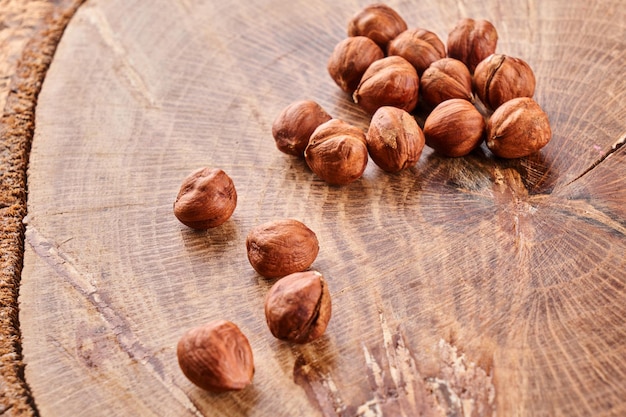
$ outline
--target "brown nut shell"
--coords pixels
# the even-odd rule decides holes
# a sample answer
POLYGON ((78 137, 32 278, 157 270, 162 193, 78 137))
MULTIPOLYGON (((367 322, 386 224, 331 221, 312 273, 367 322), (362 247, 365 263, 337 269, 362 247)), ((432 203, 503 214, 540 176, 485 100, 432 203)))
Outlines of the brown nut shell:
POLYGON ((442 155, 452 157, 458 157, 466 155, 479 146, 484 137, 485 127, 484 118, 471 102, 461 99, 452 99, 443 102, 436 107, 427 118, 424 125, 424 133, 427 145, 442 155))
POLYGON ((504 158, 520 158, 533 154, 545 146, 551 139, 551 129, 548 116, 533 99, 526 97, 511 99, 498 107, 491 116, 487 124, 487 137, 486 142, 487 146, 496 156, 504 158))
POLYGON ((280 278, 295 272, 301 272, 308 268, 315 260, 319 251, 319 244, 316 234, 301 222, 293 219, 280 219, 282 220, 271 221, 257 226, 248 233, 246 241, 247 257, 253 268, 262 276, 268 278, 280 278))
POLYGON ((236 208, 237 200, 237 193, 232 179, 221 169, 204 167, 193 172, 184 179, 174 204, 174 213, 178 220, 187 226, 199 230, 203 230, 219 226, 228 220, 236 208))
POLYGON ((327 284, 322 274, 316 271, 308 271, 299 273, 295 273, 281 279, 274 284, 268 293, 265 300, 265 309, 266 321, 271 332, 277 339, 297 343, 305 343, 310 342, 322 336, 326 329, 332 313, 331 298, 327 284))
POLYGON ((253 353, 248 340, 238 327, 231 322, 223 320, 217 320, 199 327, 191 329, 182 336, 177 345, 177 355, 179 366, 186 377, 193 383, 203 389, 214 392, 220 392, 243 389, 251 383, 254 373, 253 353))
POLYGON ((305 151, 305 160, 312 171, 323 180, 332 185, 346 185, 353 182, 361 177, 367 165, 368 157, 365 135, 362 130, 339 119, 332 119, 318 127, 312 135, 305 151))
POLYGON ((368 151, 373 161, 382 169, 388 172, 397 172, 415 165, 420 158, 425 142, 424 135, 415 118, 404 110, 389 106, 385 106, 378 109, 373 116, 366 136, 368 151))
POLYGON ((419 76, 434 62, 446 57, 445 45, 435 33, 421 28, 411 28, 401 33, 388 44, 388 55, 396 55, 401 56, 414 66, 419 76))
POLYGON ((336 45, 327 63, 327 69, 331 77, 340 88, 344 91, 351 94, 356 90, 364 73, 371 64, 375 61, 381 59, 385 56, 383 51, 374 41, 367 37, 363 36, 357 36, 344 39, 336 45))
POLYGON ((311 100, 300 100, 292 103, 283 109, 273 122, 272 128, 272 132, 277 148, 282 152, 290 155, 302 157, 311 135, 318 126, 332 118, 319 104, 311 100))
POLYGON ((419 89, 419 77, 414 67, 405 59, 399 56, 388 56, 373 63, 364 74, 360 83, 353 95, 354 102, 358 104, 367 112, 372 114, 379 108, 383 106, 391 106, 400 108, 408 112, 412 111, 417 104, 419 89))
POLYGON ((434 62, 424 71, 420 80, 420 92, 425 102, 434 107, 444 101, 455 98, 464 99, 473 102, 474 98, 472 92, 472 77, 466 65, 461 61, 451 58, 444 58, 434 62))
POLYGON ((384 4, 373 4, 365 7, 355 14, 348 23, 347 32, 348 36, 366 36, 370 38, 380 46, 385 51, 387 47, 387 44, 399 34, 407 29, 407 25, 403 18, 392 8, 384 4))
POLYGON ((495 52, 498 39, 498 34, 493 24, 486 20, 478 19, 465 18, 458 21, 456 25, 449 34, 447 42, 448 56, 459 60, 465 63, 472 74, 477 65, 483 60, 495 52))
POLYGON ((501 54, 494 54, 479 63, 474 72, 474 90, 481 101, 490 109, 495 109, 505 102, 514 98, 521 97, 532 97, 534 93, 536 83, 534 73, 528 64, 521 59, 501 54))

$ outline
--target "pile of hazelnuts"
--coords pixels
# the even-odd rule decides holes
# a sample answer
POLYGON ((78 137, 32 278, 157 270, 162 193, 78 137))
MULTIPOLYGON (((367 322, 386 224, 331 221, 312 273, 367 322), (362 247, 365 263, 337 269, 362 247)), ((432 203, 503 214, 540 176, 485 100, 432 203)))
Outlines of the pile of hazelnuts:
MULTIPOLYGON (((362 176, 370 157, 383 171, 396 172, 416 165, 426 144, 445 157, 465 156, 484 141, 494 155, 504 158, 518 158, 532 154, 547 144, 552 134, 547 116, 534 100, 535 77, 530 67, 521 59, 495 53, 498 36, 492 24, 484 20, 462 19, 449 34, 446 48, 437 35, 424 29, 408 29, 405 21, 389 6, 376 4, 365 7, 349 20, 347 38, 336 45, 328 61, 328 72, 337 85, 372 117, 367 132, 342 120, 333 118, 316 102, 309 100, 295 102, 286 107, 273 122, 272 131, 278 149, 288 154, 303 157, 312 171, 326 182, 337 185, 349 184, 362 176), (422 129, 412 113, 420 99, 430 108, 422 129)), ((276 280, 266 295, 264 307, 267 326, 276 339, 294 343, 308 343, 323 335, 331 316, 331 301, 327 283, 322 273, 309 269, 319 253, 319 242, 314 232, 298 220, 280 219, 259 225, 250 230, 246 239, 247 256, 252 267, 261 276, 276 280)), ((254 372, 253 353, 247 338, 235 324, 226 320, 215 320, 185 332, 176 347, 180 369, 196 386, 215 392, 242 389, 251 383, 254 372)), ((218 227, 230 218, 237 206, 237 193, 232 179, 221 169, 204 167, 192 172, 182 183, 174 205, 175 218, 190 228, 201 230, 218 227)))
POLYGON ((372 117, 367 132, 342 120, 333 118, 316 101, 304 100, 291 103, 274 120, 272 131, 278 149, 285 153, 305 158, 307 165, 316 175, 330 184, 341 185, 349 184, 362 176, 368 161, 368 154, 377 166, 388 172, 397 172, 416 165, 425 144, 444 157, 460 157, 469 154, 483 142, 497 158, 521 158, 535 153, 550 141, 551 129, 547 115, 532 98, 535 90, 535 76, 529 65, 522 59, 495 53, 498 37, 495 27, 487 20, 461 19, 449 34, 446 46, 435 33, 421 28, 409 29, 403 18, 392 8, 383 4, 373 4, 362 9, 350 19, 347 29, 348 37, 336 45, 327 63, 328 72, 337 85, 372 117), (412 113, 421 102, 429 113, 421 128, 412 113))

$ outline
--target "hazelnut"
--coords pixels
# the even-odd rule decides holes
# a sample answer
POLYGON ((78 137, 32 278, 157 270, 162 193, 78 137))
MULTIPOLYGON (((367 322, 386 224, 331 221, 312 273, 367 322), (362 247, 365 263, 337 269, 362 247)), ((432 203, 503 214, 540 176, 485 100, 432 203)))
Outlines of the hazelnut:
POLYGON ((434 107, 444 101, 454 98, 464 99, 473 102, 472 85, 472 80, 471 75, 465 64, 458 60, 451 58, 443 58, 443 59, 433 62, 424 72, 420 80, 420 92, 425 102, 434 107))
POLYGON ((292 273, 303 271, 309 267, 317 257, 319 250, 319 244, 315 233, 301 222, 291 219, 285 219, 264 223, 252 229, 249 233, 246 240, 247 256, 252 267, 261 275, 267 278, 276 278, 283 277, 292 273))
POLYGON ((351 94, 356 90, 364 73, 373 62, 384 57, 384 53, 380 47, 373 41, 370 38, 363 36, 348 37, 336 45, 330 57, 327 65, 327 69, 331 77, 340 88, 344 91, 351 94))
POLYGON ((347 32, 349 36, 366 36, 370 38, 380 46, 385 51, 387 47, 387 44, 399 34, 407 29, 407 24, 399 14, 392 8, 384 4, 373 4, 365 7, 353 16, 348 23, 347 32))
POLYGON ((455 157, 467 155, 480 144, 484 136, 485 124, 483 117, 473 104, 464 99, 450 99, 439 104, 430 114, 427 118, 424 125, 424 133, 427 145, 444 156, 455 157))
POLYGON ((446 57, 445 46, 436 34, 430 31, 418 28, 408 29, 400 34, 388 44, 388 55, 397 55, 403 57, 415 67, 418 74, 421 78, 422 73, 435 61, 439 60, 446 57))
POLYGON ((296 343, 305 343, 310 342, 322 336, 326 329, 331 316, 331 299, 327 284, 322 274, 316 271, 308 271, 295 273, 281 279, 274 284, 268 293, 265 300, 265 315, 268 326, 272 334, 278 339, 296 343))
POLYGON ((474 72, 474 87, 477 95, 482 102, 490 109, 495 109, 508 100, 519 97, 532 97, 535 89, 535 79, 533 71, 527 63, 521 59, 500 54, 494 54, 479 63, 474 72))
POLYGON ((551 138, 551 130, 548 116, 532 98, 523 97, 512 99, 504 103, 494 111, 487 123, 487 146, 496 156, 504 158, 520 158, 534 153, 546 145, 551 138))
POLYGON ((447 42, 448 56, 459 60, 465 63, 472 74, 478 64, 484 59, 495 52, 498 38, 497 32, 494 26, 488 20, 475 20, 470 18, 466 18, 458 21, 456 25, 449 34, 447 42))
POLYGON ((383 106, 392 106, 400 108, 409 112, 413 110, 417 104, 419 88, 419 77, 414 67, 405 59, 399 56, 389 56, 374 62, 365 72, 357 89, 353 95, 354 102, 358 104, 371 115, 379 108, 383 106))
POLYGON ((312 171, 323 180, 334 185, 346 185, 361 177, 366 167, 368 160, 368 155, 365 135, 362 130, 339 119, 333 119, 319 126, 311 136, 309 143, 305 151, 305 160, 312 171))
POLYGON ((272 133, 278 149, 287 154, 302 157, 311 135, 318 126, 332 118, 318 103, 310 100, 303 100, 294 102, 284 108, 274 121, 272 127, 272 133))
POLYGON ((368 151, 373 161, 382 169, 388 172, 397 172, 415 165, 420 158, 425 142, 424 135, 415 118, 404 110, 389 106, 385 106, 378 109, 373 116, 366 136, 368 151))
POLYGON ((236 207, 237 201, 237 195, 233 181, 222 169, 204 167, 197 170, 184 179, 174 203, 174 213, 178 220, 187 226, 199 230, 203 230, 219 226, 229 219, 236 207))
POLYGON ((248 340, 238 327, 231 322, 223 320, 216 320, 199 327, 188 330, 181 338, 177 345, 177 355, 179 366, 186 377, 193 383, 203 389, 214 392, 222 392, 232 390, 241 390, 251 383, 254 373, 253 353, 248 340))

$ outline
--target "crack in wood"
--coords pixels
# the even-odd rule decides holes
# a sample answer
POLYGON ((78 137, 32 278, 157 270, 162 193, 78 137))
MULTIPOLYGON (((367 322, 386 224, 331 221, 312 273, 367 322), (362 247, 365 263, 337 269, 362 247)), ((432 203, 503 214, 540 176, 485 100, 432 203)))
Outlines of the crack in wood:
POLYGON ((606 151, 584 171, 579 175, 575 178, 567 183, 566 186, 568 186, 579 180, 589 173, 607 159, 617 152, 626 142, 626 133, 625 133, 606 151))
POLYGON ((371 397, 363 399, 353 398, 357 404, 347 404, 336 387, 332 375, 333 369, 323 369, 303 355, 298 357, 294 366, 294 379, 305 391, 311 403, 315 404, 326 417, 346 416, 355 417, 381 417, 389 415, 400 417, 418 416, 431 417, 478 417, 495 416, 495 388, 490 374, 458 351, 457 347, 442 339, 426 352, 411 352, 400 328, 391 328, 382 312, 378 312, 383 339, 380 345, 372 346, 362 345, 367 381, 371 397))

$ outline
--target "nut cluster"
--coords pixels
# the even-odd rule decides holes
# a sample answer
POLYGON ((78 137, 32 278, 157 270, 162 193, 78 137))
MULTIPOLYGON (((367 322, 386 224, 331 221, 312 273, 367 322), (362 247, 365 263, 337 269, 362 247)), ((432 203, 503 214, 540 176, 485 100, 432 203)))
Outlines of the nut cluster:
MULTIPOLYGON (((369 127, 365 130, 332 116, 315 101, 303 100, 290 103, 274 120, 271 131, 280 152, 304 159, 312 172, 330 185, 348 185, 362 177, 370 158, 383 171, 394 173, 413 167, 418 163, 425 145, 445 157, 461 157, 470 153, 484 142, 493 155, 503 158, 521 158, 536 152, 549 143, 551 132, 548 116, 534 100, 535 77, 529 65, 522 59, 496 53, 498 35, 494 26, 486 20, 461 19, 449 33, 446 44, 434 33, 422 28, 411 28, 395 10, 384 4, 374 4, 363 8, 348 21, 346 38, 335 46, 327 63, 328 73, 340 89, 351 97, 356 105, 370 116, 369 127), (420 104, 429 111, 422 128, 412 113, 420 104)), ((261 224, 251 229, 246 238, 247 257, 252 268, 263 277, 276 280, 265 296, 264 309, 267 327, 275 338, 292 343, 307 343, 322 337, 331 317, 331 298, 326 278, 320 272, 310 269, 319 254, 319 242, 315 233, 299 220, 283 219, 261 224)), ((191 382, 204 389, 217 392, 242 389, 251 383, 254 372, 253 355, 248 339, 233 322, 217 320, 185 332, 177 346, 178 361, 182 371, 191 382)), ((237 204, 237 196, 232 179, 221 169, 205 167, 194 171, 183 181, 174 205, 175 218, 190 228, 201 230, 220 226, 230 218, 237 204)))
MULTIPOLYGON (((384 171, 394 172, 414 166, 421 153, 420 140, 406 139, 425 137, 425 144, 442 156, 459 157, 467 155, 484 142, 495 156, 503 158, 520 158, 536 152, 548 143, 551 133, 547 116, 536 102, 530 106, 526 100, 513 100, 524 96, 531 101, 535 90, 535 77, 529 65, 519 58, 496 53, 498 34, 493 24, 487 20, 466 18, 459 20, 449 33, 446 44, 434 33, 424 28, 410 27, 396 11, 384 4, 374 4, 365 7, 349 19, 347 27, 348 37, 336 44, 327 64, 328 73, 341 90, 349 94, 356 104, 371 116, 370 126, 365 133, 365 141, 370 159, 384 171), (406 123, 416 109, 428 111, 423 126, 406 123), (517 118, 511 106, 529 114, 517 118), (496 110, 507 103, 506 117, 496 110), (384 120, 384 138, 378 128, 384 120), (397 108, 394 118, 388 108, 397 108)), ((346 185, 362 177, 368 159, 363 150, 363 134, 354 126, 339 120, 321 121, 313 134, 297 118, 287 119, 282 112, 274 124, 289 124, 302 131, 301 140, 309 142, 303 154, 309 167, 317 176, 330 184, 346 185)), ((316 120, 312 110, 308 121, 313 125, 316 120)), ((279 137, 273 135, 280 150, 279 137)))

